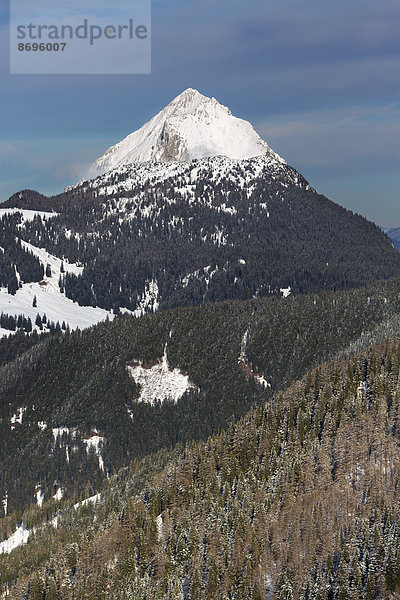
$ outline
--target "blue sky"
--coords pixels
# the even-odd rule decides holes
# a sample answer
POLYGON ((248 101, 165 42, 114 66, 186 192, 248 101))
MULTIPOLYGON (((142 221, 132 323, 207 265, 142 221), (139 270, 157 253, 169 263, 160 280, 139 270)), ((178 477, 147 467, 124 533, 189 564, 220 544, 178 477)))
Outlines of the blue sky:
MULTIPOLYGON (((8 2, 0 2, 0 202, 21 188, 32 188, 48 194, 55 193, 79 179, 85 168, 109 146, 139 127, 186 87, 193 87, 229 106, 234 114, 250 121, 273 148, 308 179, 313 187, 333 200, 383 225, 400 225, 400 100, 399 96, 400 50, 400 3, 396 0, 219 0, 154 0, 152 4, 152 74, 132 76, 37 76, 9 75, 8 2)), ((127 2, 121 2, 121 11, 126 9, 127 2)))

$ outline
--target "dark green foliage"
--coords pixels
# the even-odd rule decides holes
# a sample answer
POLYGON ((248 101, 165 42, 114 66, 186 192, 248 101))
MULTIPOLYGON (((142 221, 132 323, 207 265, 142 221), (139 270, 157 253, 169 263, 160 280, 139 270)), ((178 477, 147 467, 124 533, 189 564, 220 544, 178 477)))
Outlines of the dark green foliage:
MULTIPOLYGON (((176 309, 136 319, 125 315, 82 332, 66 333, 64 337, 50 338, 32 348, 29 353, 0 370, 0 434, 4 442, 0 448, 0 463, 3 476, 0 482, 0 495, 8 491, 10 511, 22 508, 32 501, 36 485, 40 482, 46 498, 51 496, 55 481, 63 487, 66 497, 79 495, 87 488, 96 491, 106 473, 112 474, 132 459, 164 447, 194 439, 203 439, 224 427, 270 396, 273 390, 282 389, 316 363, 330 358, 375 327, 400 311, 399 290, 397 283, 387 283, 363 290, 306 296, 208 304, 195 308, 176 309), (136 402, 140 390, 126 369, 129 363, 140 360, 149 365, 161 360, 166 343, 169 367, 181 369, 198 389, 189 391, 176 403, 170 401, 158 402, 152 405, 136 402), (96 455, 87 452, 82 437, 95 431, 104 436, 102 452, 106 470, 102 473, 96 455), (51 430, 57 427, 66 427, 70 430, 55 443, 51 430), (25 407, 21 425, 10 428, 12 416, 25 407), (259 373, 272 385, 270 390, 257 383, 259 373), (244 335, 248 331, 244 358, 240 358, 244 335), (45 422, 48 428, 42 431, 38 422, 45 422)), ((55 331, 61 331, 61 327, 48 323, 44 315, 39 319, 55 331)), ((307 423, 301 420, 301 426, 307 433, 307 423)))
POLYGON ((32 323, 30 317, 27 318, 22 315, 13 315, 15 316, 4 314, 3 311, 0 315, 0 327, 11 331, 20 330, 26 333, 32 332, 32 323))
POLYGON ((0 287, 7 287, 10 294, 15 294, 19 285, 16 270, 21 281, 26 282, 40 281, 44 275, 44 270, 38 259, 31 252, 24 249, 19 239, 16 239, 17 226, 19 221, 18 214, 14 215, 3 215, 0 221, 0 287))
POLYGON ((400 341, 392 340, 356 355, 315 369, 293 385, 207 441, 164 452, 133 463, 109 482, 98 505, 73 509, 70 503, 62 503, 58 530, 45 523, 45 513, 51 519, 57 509, 51 504, 24 514, 23 524, 37 526, 36 538, 8 556, 0 557, 0 583, 10 585, 10 600, 30 599, 52 587, 60 600, 109 597, 115 600, 262 600, 269 598, 289 600, 376 599, 396 598, 400 592, 400 516, 398 438, 395 426, 400 414, 400 341))
POLYGON ((24 191, 9 200, 5 205, 58 211, 58 217, 45 220, 36 218, 17 231, 23 238, 61 258, 84 265, 83 275, 66 274, 60 281, 60 287, 68 296, 83 305, 99 306, 107 309, 124 307, 135 310, 150 282, 157 281, 160 308, 193 305, 230 299, 243 299, 280 293, 280 288, 291 287, 293 293, 300 293, 345 289, 396 276, 400 269, 400 257, 385 234, 373 224, 317 194, 295 170, 288 166, 277 176, 266 168, 258 173, 251 161, 233 166, 229 176, 215 179, 215 160, 182 165, 180 175, 160 181, 135 182, 135 169, 122 171, 110 174, 102 190, 96 187, 102 180, 85 183, 48 200, 32 191, 24 191))
POLYGON ((35 331, 28 335, 20 331, 13 335, 6 337, 0 338, 0 367, 6 364, 14 361, 17 357, 22 355, 49 335, 48 333, 39 334, 35 331))

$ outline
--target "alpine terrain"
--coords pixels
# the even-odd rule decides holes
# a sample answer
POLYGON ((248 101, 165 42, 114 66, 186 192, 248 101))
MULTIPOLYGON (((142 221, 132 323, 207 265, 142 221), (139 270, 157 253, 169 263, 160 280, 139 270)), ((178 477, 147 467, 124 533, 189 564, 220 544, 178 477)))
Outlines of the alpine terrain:
POLYGON ((90 173, 99 175, 67 189, 58 196, 47 198, 37 192, 26 190, 17 193, 2 205, 0 246, 6 250, 0 254, 0 309, 9 316, 25 315, 35 325, 36 315, 47 323, 85 327, 125 309, 137 315, 171 307, 200 304, 204 302, 349 288, 396 276, 400 270, 400 257, 385 234, 373 224, 335 204, 316 192, 300 174, 269 148, 249 123, 235 117, 224 106, 192 89, 187 89, 148 123, 111 148, 94 163, 90 173))
POLYGON ((0 597, 15 600, 387 600, 400 597, 399 443, 400 435, 400 255, 388 235, 371 222, 326 199, 262 140, 250 123, 236 117, 216 100, 188 88, 142 127, 108 149, 91 167, 86 179, 49 198, 34 190, 19 190, 0 207, 0 597))

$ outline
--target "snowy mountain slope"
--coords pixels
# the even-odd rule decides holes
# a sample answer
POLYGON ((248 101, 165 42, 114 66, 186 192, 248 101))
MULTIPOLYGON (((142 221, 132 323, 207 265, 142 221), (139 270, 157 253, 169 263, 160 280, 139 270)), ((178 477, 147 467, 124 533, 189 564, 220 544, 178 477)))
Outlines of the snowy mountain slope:
POLYGON ((173 307, 232 298, 250 298, 256 295, 280 294, 289 289, 293 293, 358 286, 377 279, 396 276, 400 268, 400 257, 386 237, 375 225, 335 204, 317 193, 295 169, 275 158, 265 155, 241 160, 221 156, 207 157, 189 162, 133 163, 121 166, 66 190, 59 196, 47 199, 29 191, 14 195, 8 206, 22 205, 26 208, 57 211, 59 216, 41 223, 27 223, 15 233, 36 247, 43 246, 53 255, 68 257, 70 263, 78 262, 84 266, 83 275, 66 274, 65 295, 81 304, 106 309, 126 307, 135 314, 173 307))
MULTIPOLYGON (((191 390, 195 390, 199 391, 199 388, 192 383, 187 375, 183 373, 177 368, 171 369, 168 362, 167 351, 167 344, 166 342, 162 359, 158 361, 154 365, 145 367, 141 361, 136 361, 132 364, 127 366, 128 371, 130 375, 140 387, 140 394, 137 401, 152 404, 158 400, 162 402, 167 399, 177 402, 185 393, 191 390)), ((133 420, 134 417, 132 411, 128 409, 128 413, 133 420)))
POLYGON ((33 210, 26 210, 18 208, 0 208, 0 220, 3 215, 6 215, 18 213, 22 215, 22 219, 21 222, 24 223, 32 220, 38 216, 45 220, 47 219, 56 217, 58 213, 52 212, 41 211, 33 210))
POLYGON ((197 183, 205 180, 216 187, 228 181, 240 189, 252 191, 252 186, 255 180, 262 176, 268 176, 274 181, 279 181, 282 187, 292 184, 311 189, 309 185, 297 171, 277 158, 269 156, 259 156, 238 161, 229 157, 221 156, 215 156, 191 161, 190 163, 175 161, 168 163, 160 163, 152 162, 123 164, 112 169, 87 182, 83 182, 65 190, 85 192, 95 189, 100 196, 108 196, 119 197, 125 192, 135 190, 139 188, 146 193, 148 185, 154 188, 170 180, 176 180, 178 192, 181 196, 194 191, 197 183))
MULTIPOLYGON (((52 255, 42 248, 38 248, 21 239, 22 246, 38 257, 45 268, 49 266, 52 274, 44 276, 41 282, 21 283, 14 296, 8 293, 6 288, 0 288, 0 312, 14 316, 23 315, 34 323, 37 315, 46 315, 47 321, 55 323, 64 321, 71 329, 88 327, 108 318, 113 320, 114 314, 110 311, 89 306, 82 306, 70 299, 60 290, 59 279, 65 273, 72 273, 79 276, 83 271, 83 267, 63 261, 52 255)), ((11 334, 9 330, 0 328, 0 337, 11 334)))
POLYGON ((140 129, 111 148, 94 165, 94 179, 79 183, 48 199, 33 190, 23 190, 9 198, 6 206, 58 212, 57 218, 23 223, 14 233, 36 247, 44 247, 49 253, 83 265, 83 273, 66 273, 65 294, 82 305, 117 310, 124 306, 136 315, 161 309, 235 298, 249 298, 260 295, 297 293, 359 286, 375 280, 396 276, 400 269, 400 257, 387 238, 377 227, 318 194, 301 175, 270 149, 248 122, 235 118, 225 106, 189 88, 140 129))
POLYGON ((395 247, 400 251, 400 227, 396 227, 398 228, 385 228, 385 230, 387 234, 392 241, 395 247))
POLYGON ((220 155, 239 160, 264 155, 278 162, 285 163, 257 133, 249 122, 233 116, 230 110, 215 99, 204 96, 196 90, 189 88, 182 93, 147 123, 118 143, 107 150, 104 155, 95 161, 91 173, 92 177, 123 165, 152 161, 157 162, 189 161, 207 157, 220 155))

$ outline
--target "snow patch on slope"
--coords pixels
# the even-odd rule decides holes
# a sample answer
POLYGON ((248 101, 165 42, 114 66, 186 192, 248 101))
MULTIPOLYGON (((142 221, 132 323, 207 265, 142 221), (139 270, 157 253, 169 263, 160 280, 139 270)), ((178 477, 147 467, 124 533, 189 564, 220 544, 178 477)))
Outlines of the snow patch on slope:
POLYGON ((104 436, 99 435, 97 432, 93 432, 93 434, 89 437, 84 437, 83 441, 86 446, 87 452, 88 454, 93 447, 98 458, 99 465, 100 469, 104 471, 104 462, 102 457, 101 450, 104 440, 104 436))
POLYGON ((285 299, 287 297, 291 294, 291 288, 290 286, 287 288, 280 288, 280 291, 285 299))
POLYGON ((74 510, 76 510, 80 507, 82 506, 86 506, 90 503, 95 504, 99 501, 101 497, 101 493, 98 493, 94 495, 79 502, 78 502, 73 506, 74 510))
POLYGON ((158 285, 156 280, 150 280, 152 281, 146 282, 145 289, 142 295, 138 300, 137 310, 133 311, 134 316, 139 317, 149 312, 157 312, 159 305, 158 296, 159 298, 159 290, 158 285))
POLYGON ((17 425, 22 425, 23 415, 26 411, 26 407, 20 407, 14 415, 13 414, 11 418, 10 425, 11 429, 15 429, 17 425))
MULTIPOLYGON (((58 438, 61 438, 65 432, 68 436, 70 432, 70 431, 68 427, 63 426, 63 427, 52 428, 52 432, 53 438, 54 443, 56 443, 58 438)), ((59 440, 59 444, 61 441, 62 440, 59 440)))
POLYGON ((20 213, 22 216, 22 224, 26 222, 33 221, 36 216, 39 216, 42 220, 56 217, 59 213, 52 212, 40 211, 23 209, 19 208, 0 208, 0 220, 3 215, 10 214, 20 213))
POLYGON ((44 495, 43 493, 40 485, 38 485, 35 491, 36 502, 39 507, 41 507, 43 503, 44 499, 44 495))
POLYGON ((10 553, 12 551, 16 548, 26 543, 28 540, 30 533, 31 533, 29 529, 25 529, 22 525, 21 527, 17 527, 16 531, 7 539, 0 543, 0 554, 6 553, 10 553))
POLYGON ((63 495, 63 491, 61 487, 57 487, 57 491, 56 492, 53 496, 52 498, 56 501, 60 501, 62 499, 63 495))
POLYGON ((198 387, 190 382, 189 377, 176 368, 172 370, 169 367, 167 357, 167 344, 161 361, 146 369, 141 363, 127 366, 128 371, 135 381, 140 387, 140 395, 137 401, 152 404, 157 400, 162 401, 169 399, 177 402, 188 390, 198 390, 198 387))

